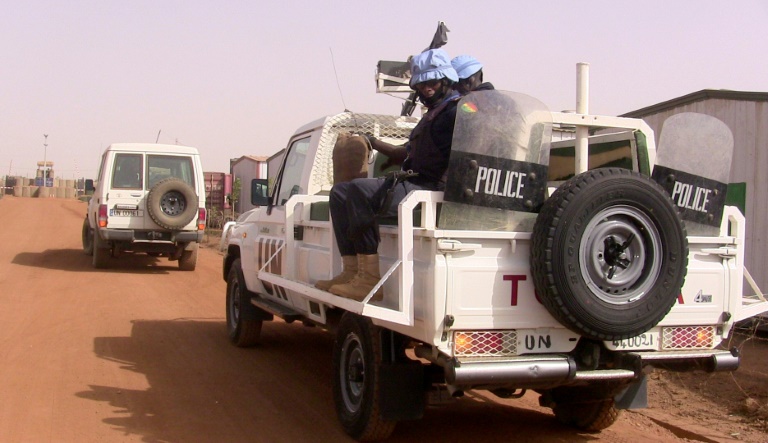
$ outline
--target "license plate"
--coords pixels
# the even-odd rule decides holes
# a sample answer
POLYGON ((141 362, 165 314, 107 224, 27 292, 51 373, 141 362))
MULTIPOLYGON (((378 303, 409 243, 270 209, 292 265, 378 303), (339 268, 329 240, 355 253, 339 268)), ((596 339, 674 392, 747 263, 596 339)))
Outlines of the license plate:
POLYGON ((110 209, 109 216, 124 217, 138 217, 142 216, 142 211, 136 210, 113 209, 110 209))
POLYGON ((660 332, 647 332, 645 333, 628 339, 620 340, 606 341, 604 342, 607 348, 611 350, 658 350, 660 347, 660 332))

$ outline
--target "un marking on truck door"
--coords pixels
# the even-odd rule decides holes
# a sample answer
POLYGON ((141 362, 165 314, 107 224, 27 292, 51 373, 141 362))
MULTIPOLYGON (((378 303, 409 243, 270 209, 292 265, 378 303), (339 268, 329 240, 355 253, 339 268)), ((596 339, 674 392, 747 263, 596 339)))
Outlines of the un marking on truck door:
MULTIPOLYGON (((278 254, 273 258, 277 250, 283 245, 284 241, 280 239, 272 238, 259 238, 257 248, 258 253, 257 258, 257 270, 261 270, 268 261, 268 264, 264 270, 269 273, 279 275, 282 273, 282 253, 278 254)), ((282 299, 287 301, 287 296, 284 288, 267 282, 263 282, 265 288, 270 295, 274 295, 282 299)))

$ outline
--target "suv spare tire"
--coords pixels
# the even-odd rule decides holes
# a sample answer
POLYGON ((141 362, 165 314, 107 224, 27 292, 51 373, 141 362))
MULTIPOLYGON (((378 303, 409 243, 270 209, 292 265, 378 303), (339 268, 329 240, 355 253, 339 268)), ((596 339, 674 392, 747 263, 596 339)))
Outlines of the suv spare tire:
POLYGON ((149 191, 147 195, 147 211, 151 219, 159 226, 166 229, 174 230, 183 228, 193 220, 198 211, 197 204, 198 198, 193 188, 185 182, 177 178, 169 178, 161 181, 156 184, 149 191))
POLYGON ((688 258, 687 234, 677 208, 662 188, 646 176, 622 168, 601 168, 577 175, 558 188, 544 204, 534 227, 531 246, 531 270, 537 295, 548 311, 566 327, 589 338, 600 340, 618 340, 630 338, 646 332, 664 318, 676 301, 685 278, 688 258))

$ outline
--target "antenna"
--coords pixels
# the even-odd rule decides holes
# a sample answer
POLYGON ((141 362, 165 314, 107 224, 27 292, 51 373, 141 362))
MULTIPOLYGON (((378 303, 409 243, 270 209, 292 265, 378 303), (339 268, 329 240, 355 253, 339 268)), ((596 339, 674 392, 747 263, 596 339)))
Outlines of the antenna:
POLYGON ((334 58, 334 55, 331 47, 329 47, 330 54, 336 80, 337 85, 340 95, 342 103, 344 107, 345 112, 349 112, 349 111, 346 106, 342 91, 339 80, 334 58))
POLYGON ((158 132, 156 139, 156 142, 154 143, 158 143, 161 131, 161 128, 158 132))

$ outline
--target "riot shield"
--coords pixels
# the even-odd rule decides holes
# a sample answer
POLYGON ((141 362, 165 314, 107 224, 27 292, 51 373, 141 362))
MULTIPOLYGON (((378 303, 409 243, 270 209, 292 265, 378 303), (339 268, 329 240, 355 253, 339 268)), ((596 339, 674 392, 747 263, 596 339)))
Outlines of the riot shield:
POLYGON ((547 183, 547 169, 552 128, 551 112, 541 102, 534 98, 523 94, 492 90, 469 93, 459 102, 447 175, 446 187, 438 224, 441 229, 462 230, 486 230, 531 231, 538 211, 545 198, 547 183))
POLYGON ((729 181, 734 143, 732 133, 726 124, 712 116, 695 113, 681 113, 669 117, 662 126, 655 166, 652 175, 653 179, 667 191, 679 209, 689 235, 718 235, 725 203, 727 187, 729 181))

